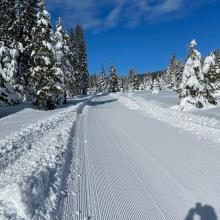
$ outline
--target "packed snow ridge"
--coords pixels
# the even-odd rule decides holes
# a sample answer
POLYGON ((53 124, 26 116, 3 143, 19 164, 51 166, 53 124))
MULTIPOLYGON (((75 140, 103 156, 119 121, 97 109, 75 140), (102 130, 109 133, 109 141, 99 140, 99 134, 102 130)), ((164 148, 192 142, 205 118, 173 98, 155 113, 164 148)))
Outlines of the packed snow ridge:
POLYGON ((178 110, 178 107, 174 106, 170 108, 165 107, 161 104, 155 101, 147 101, 141 97, 133 97, 131 92, 127 94, 119 93, 117 94, 112 94, 113 97, 118 99, 122 104, 131 109, 139 111, 149 116, 167 123, 172 126, 183 129, 184 130, 189 131, 194 134, 199 138, 209 139, 215 143, 220 143, 220 121, 214 118, 210 118, 205 116, 201 116, 188 112, 183 112, 178 110))

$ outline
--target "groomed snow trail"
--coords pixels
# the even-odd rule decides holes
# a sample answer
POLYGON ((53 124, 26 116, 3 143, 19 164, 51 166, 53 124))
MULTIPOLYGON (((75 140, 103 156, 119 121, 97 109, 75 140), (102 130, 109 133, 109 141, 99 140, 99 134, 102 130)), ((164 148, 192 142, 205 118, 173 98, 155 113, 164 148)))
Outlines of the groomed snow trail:
POLYGON ((220 218, 220 175, 220 164, 219 159, 220 151, 219 144, 200 139, 189 132, 180 129, 127 108, 110 96, 101 96, 95 98, 84 110, 77 121, 74 154, 67 183, 67 194, 62 203, 60 220, 146 220, 184 220, 191 208, 195 208, 197 202, 211 206, 220 218))

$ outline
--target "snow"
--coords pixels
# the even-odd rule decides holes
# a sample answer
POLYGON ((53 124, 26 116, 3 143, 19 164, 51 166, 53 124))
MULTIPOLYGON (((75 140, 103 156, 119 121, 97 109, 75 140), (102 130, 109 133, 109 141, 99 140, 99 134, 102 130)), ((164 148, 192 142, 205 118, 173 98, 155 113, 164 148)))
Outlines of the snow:
POLYGON ((67 197, 65 197, 62 212, 62 219, 66 220, 71 219, 107 219, 115 220, 132 219, 142 220, 143 219, 154 219, 181 220, 187 217, 189 211, 195 208, 197 202, 210 205, 218 215, 220 214, 218 193, 219 189, 219 178, 216 174, 219 162, 218 155, 220 150, 218 144, 212 143, 207 140, 197 139, 191 132, 187 132, 138 112, 142 107, 130 100, 132 99, 125 94, 126 103, 136 110, 131 110, 119 104, 115 97, 121 102, 123 96, 120 94, 113 94, 110 96, 106 96, 95 98, 84 114, 81 115, 76 127, 78 139, 75 144, 77 149, 76 154, 80 159, 73 162, 67 186, 67 197))
POLYGON ((203 68, 203 73, 206 74, 207 74, 210 69, 210 66, 215 64, 215 56, 216 55, 212 54, 211 55, 206 57, 204 61, 203 68))
MULTIPOLYGON (((69 139, 73 131, 75 121, 79 109, 83 107, 90 98, 89 96, 85 101, 75 100, 78 104, 51 112, 42 116, 44 112, 29 109, 25 109, 19 113, 15 113, 11 118, 17 122, 17 132, 11 134, 0 140, 0 215, 0 219, 30 219, 34 218, 38 219, 43 216, 47 219, 53 219, 53 213, 56 208, 60 198, 60 191, 62 183, 63 168, 68 153, 69 143, 69 139), (45 119, 29 125, 21 130, 18 120, 21 116, 26 117, 28 111, 31 116, 28 120, 34 120, 45 117, 45 119)), ((4 123, 9 125, 10 115, 1 119, 4 123)), ((4 129, 1 122, 1 131, 4 129)))
POLYGON ((197 43, 195 39, 193 39, 190 44, 190 47, 193 48, 197 46, 197 43))
POLYGON ((190 113, 183 112, 176 110, 173 108, 165 108, 154 102, 149 102, 151 101, 146 102, 143 98, 137 98, 133 99, 131 95, 130 97, 123 95, 117 94, 112 97, 118 98, 119 101, 131 109, 136 109, 145 114, 158 120, 165 122, 170 125, 184 130, 189 131, 194 134, 200 139, 201 138, 207 139, 215 143, 220 143, 220 121, 214 118, 210 118, 205 116, 198 116, 194 114, 190 113))
MULTIPOLYGON (((183 112, 174 107, 178 102, 177 93, 165 91, 153 95, 149 92, 143 92, 105 94, 75 99, 70 105, 51 111, 46 112, 33 109, 29 106, 20 105, 20 109, 11 110, 18 107, 5 108, 0 123, 0 219, 6 220, 11 219, 21 220, 44 219, 74 220, 79 219, 104 219, 119 220, 130 219, 134 220, 153 219, 181 220, 186 219, 193 213, 199 218, 202 214, 198 209, 198 201, 203 205, 209 205, 211 210, 220 218, 220 200, 218 195, 220 178, 215 173, 219 173, 220 135, 220 105, 213 108, 183 112), (4 129, 8 130, 8 135, 1 135, 4 129), (13 122, 15 127, 13 132, 9 131, 13 122), (22 128, 22 123, 26 123, 22 128)), ((220 100, 220 93, 215 96, 220 100)))
POLYGON ((189 105, 194 105, 199 108, 200 108, 204 107, 207 103, 205 99, 202 94, 203 94, 204 90, 204 74, 202 70, 201 59, 201 54, 195 49, 196 43, 192 40, 191 46, 192 52, 191 50, 190 55, 187 60, 184 69, 182 79, 182 81, 180 85, 181 93, 181 99, 179 105, 179 109, 182 110, 187 110, 191 108, 193 108, 194 107, 189 105))

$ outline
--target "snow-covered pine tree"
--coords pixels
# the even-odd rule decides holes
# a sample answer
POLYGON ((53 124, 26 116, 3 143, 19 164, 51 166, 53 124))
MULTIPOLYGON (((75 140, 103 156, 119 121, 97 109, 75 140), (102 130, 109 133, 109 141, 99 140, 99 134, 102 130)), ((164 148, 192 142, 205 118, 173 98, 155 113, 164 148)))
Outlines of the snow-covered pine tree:
POLYGON ((158 74, 157 77, 158 82, 159 90, 164 90, 166 88, 165 77, 165 73, 160 73, 162 74, 158 74))
POLYGON ((217 103, 217 102, 214 96, 215 90, 213 86, 215 79, 214 75, 211 74, 211 67, 215 65, 215 56, 212 52, 211 55, 207 56, 204 61, 203 67, 204 81, 204 96, 210 104, 212 104, 216 105, 217 103))
POLYGON ((118 84, 119 90, 120 92, 124 92, 128 91, 129 87, 128 89, 128 81, 126 77, 121 76, 120 78, 119 76, 118 84))
POLYGON ((159 92, 159 83, 158 78, 159 77, 155 76, 153 77, 152 78, 152 85, 151 90, 152 88, 152 94, 158 94, 159 92))
POLYGON ((88 83, 89 77, 88 69, 87 58, 86 44, 85 44, 83 28, 79 25, 77 25, 75 29, 75 41, 76 47, 77 65, 76 69, 77 73, 78 77, 77 75, 78 89, 79 93, 86 94, 87 94, 88 83))
POLYGON ((32 31, 31 54, 32 65, 30 69, 30 85, 33 91, 33 94, 36 98, 34 102, 37 105, 41 108, 46 109, 54 109, 59 101, 60 96, 62 93, 62 89, 60 86, 61 81, 60 80, 60 71, 54 66, 56 62, 52 45, 53 36, 52 33, 52 29, 50 21, 50 14, 46 11, 45 7, 44 0, 39 0, 38 8, 39 6, 39 11, 37 15, 37 21, 32 31))
POLYGON ((194 105, 199 108, 203 107, 205 103, 204 94, 204 82, 203 84, 204 77, 202 69, 201 60, 201 55, 196 49, 197 44, 195 40, 192 40, 191 44, 190 45, 189 55, 184 68, 182 80, 180 87, 181 91, 180 98, 180 102, 179 106, 180 110, 184 110, 185 107, 186 109, 188 105, 194 105))
POLYGON ((101 73, 98 80, 98 91, 101 92, 105 92, 107 89, 107 82, 105 69, 103 65, 102 64, 101 73))
POLYGON ((114 93, 119 91, 118 84, 118 77, 115 66, 114 66, 112 63, 110 67, 109 80, 109 92, 113 92, 114 93))
POLYGON ((137 74, 135 68, 133 68, 129 70, 128 79, 129 77, 129 89, 132 90, 139 90, 139 83, 137 74))
MULTIPOLYGON (((64 29, 63 26, 61 18, 59 18, 56 25, 55 40, 55 49, 56 57, 57 67, 60 71, 61 78, 63 91, 64 91, 64 105, 67 101, 67 94, 71 94, 72 92, 68 90, 72 90, 72 81, 73 80, 71 76, 72 72, 74 71, 70 63, 70 56, 71 56, 69 47, 68 46, 68 42, 69 38, 64 29)), ((76 89, 74 88, 73 88, 74 91, 76 89)))
POLYGON ((70 43, 70 36, 66 33, 65 32, 64 39, 65 40, 64 42, 66 43, 64 47, 65 63, 65 73, 66 79, 67 81, 65 83, 67 88, 67 92, 68 96, 73 97, 76 93, 76 81, 74 65, 72 65, 72 62, 74 62, 75 58, 74 54, 71 51, 69 47, 70 43))
POLYGON ((181 81, 183 71, 184 67, 184 66, 181 62, 177 60, 175 54, 171 57, 171 60, 166 72, 166 79, 165 79, 167 86, 169 89, 177 91, 179 88, 181 81))
POLYGON ((32 30, 37 20, 37 10, 38 12, 37 0, 19 0, 18 3, 18 11, 19 17, 18 21, 19 25, 18 37, 18 41, 22 44, 23 48, 20 52, 19 61, 19 74, 20 80, 25 90, 26 94, 30 93, 29 92, 27 85, 28 87, 28 71, 30 67, 29 62, 31 55, 31 50, 30 46, 32 38, 32 30))
POLYGON ((91 74, 89 77, 89 87, 90 91, 95 92, 99 91, 98 90, 98 78, 96 74, 91 74))
POLYGON ((0 2, 0 38, 1 44, 0 48, 1 52, 1 66, 0 70, 1 80, 1 96, 2 101, 4 99, 6 103, 11 105, 19 103, 22 100, 18 93, 21 88, 18 76, 18 66, 19 50, 21 47, 20 43, 17 40, 17 35, 18 29, 16 13, 17 5, 17 1, 13 0, 5 0, 0 2))
POLYGON ((151 88, 152 80, 152 76, 149 74, 145 75, 144 75, 141 83, 139 88, 141 89, 139 90, 150 90, 151 88))
POLYGON ((167 69, 166 74, 166 80, 167 88, 171 89, 171 91, 174 87, 175 83, 175 75, 174 71, 173 71, 176 60, 176 58, 175 53, 171 58, 170 63, 167 69))
POLYGON ((18 92, 17 93, 17 88, 15 84, 15 79, 16 79, 15 75, 17 74, 17 55, 18 55, 16 50, 10 49, 8 47, 4 46, 4 42, 0 42, 0 106, 7 105, 12 105, 17 104, 20 102, 20 98, 21 98, 18 92))
POLYGON ((215 58, 214 63, 210 68, 210 74, 212 77, 212 81, 211 83, 213 87, 215 90, 219 90, 220 88, 220 52, 219 50, 215 50, 217 51, 214 51, 214 54, 215 58))
POLYGON ((70 51, 67 51, 68 61, 69 62, 71 71, 70 72, 70 77, 68 81, 68 92, 69 96, 73 96, 77 94, 78 92, 77 93, 78 88, 79 74, 77 70, 77 54, 76 45, 75 34, 75 30, 71 30, 68 35, 67 33, 65 36, 65 38, 67 43, 68 49, 70 51))
POLYGON ((11 48, 12 46, 11 44, 15 41, 17 40, 17 35, 18 29, 16 13, 17 13, 16 9, 17 7, 16 0, 1 0, 0 5, 0 41, 4 42, 4 46, 11 48))

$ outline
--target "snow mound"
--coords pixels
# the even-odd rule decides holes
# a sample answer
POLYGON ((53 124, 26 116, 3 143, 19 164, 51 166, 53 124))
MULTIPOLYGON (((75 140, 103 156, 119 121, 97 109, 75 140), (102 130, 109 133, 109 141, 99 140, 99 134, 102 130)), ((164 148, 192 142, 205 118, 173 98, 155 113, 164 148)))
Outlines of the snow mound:
POLYGON ((188 112, 183 112, 178 110, 174 106, 171 110, 171 108, 167 108, 162 106, 156 102, 152 101, 147 101, 140 97, 129 97, 120 93, 110 95, 116 98, 123 104, 128 108, 137 110, 151 117, 156 119, 167 123, 172 126, 188 131, 189 131, 195 135, 199 138, 207 139, 215 143, 220 143, 220 121, 213 118, 208 118, 210 117, 196 115, 188 112), (132 107, 135 106, 135 108, 132 107))
POLYGON ((66 176, 67 158, 71 157, 72 140, 74 137, 74 130, 75 122, 79 109, 83 109, 87 100, 86 101, 75 106, 68 107, 67 109, 50 117, 45 121, 40 121, 17 133, 6 138, 0 142, 0 159, 1 163, 0 178, 0 219, 26 220, 35 219, 57 219, 57 209, 62 199, 65 195, 64 176, 66 176))
POLYGON ((73 111, 77 108, 75 107, 71 107, 50 117, 45 121, 45 120, 38 121, 36 124, 33 124, 16 133, 9 136, 2 140, 0 140, 0 170, 4 169, 8 164, 13 162, 13 161, 19 157, 19 155, 30 149, 34 143, 38 141, 41 137, 57 127, 60 122, 62 122, 67 116, 67 118, 72 117, 73 111))

